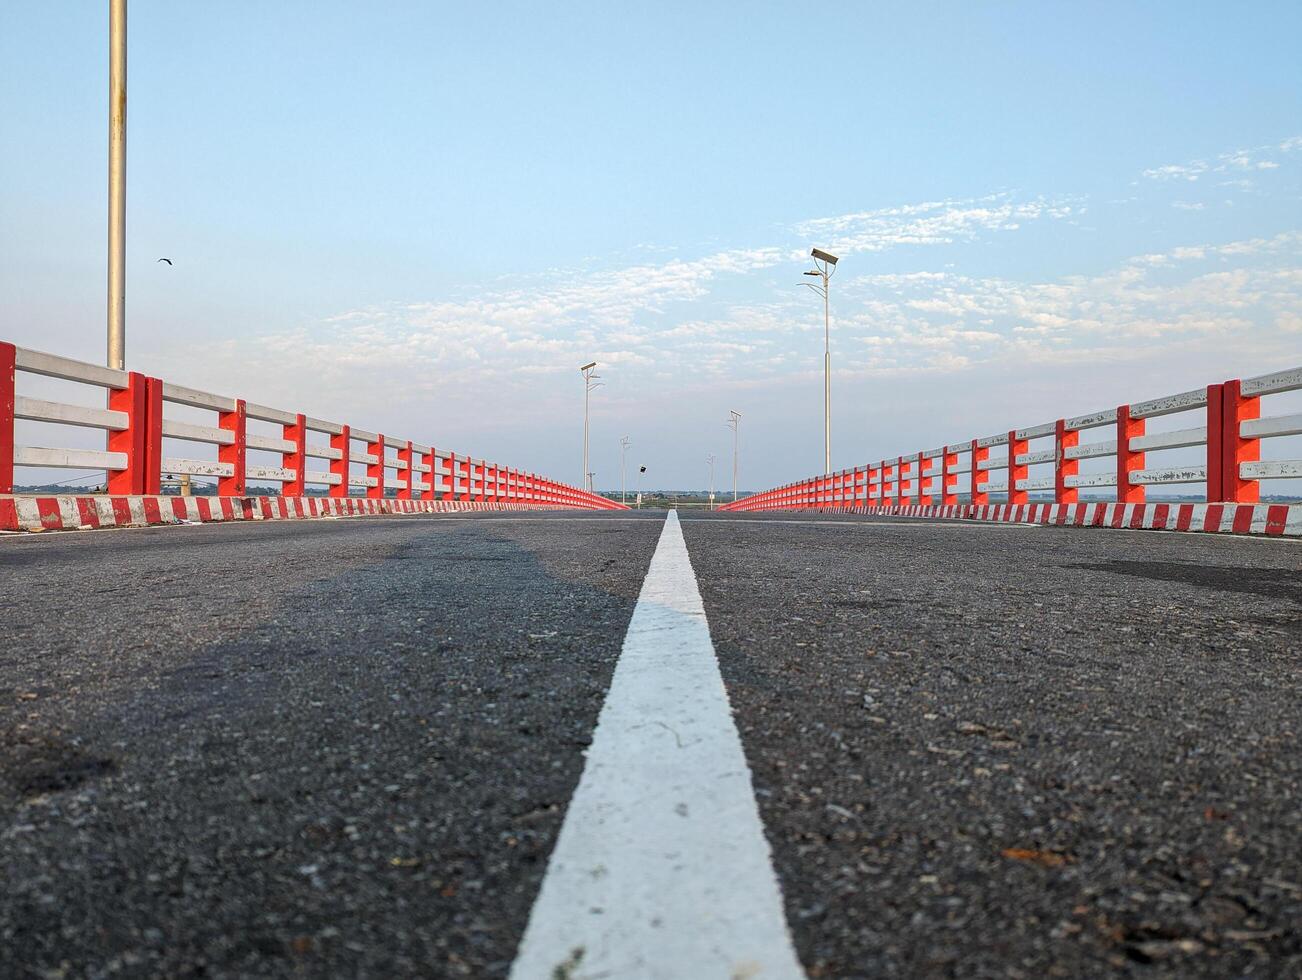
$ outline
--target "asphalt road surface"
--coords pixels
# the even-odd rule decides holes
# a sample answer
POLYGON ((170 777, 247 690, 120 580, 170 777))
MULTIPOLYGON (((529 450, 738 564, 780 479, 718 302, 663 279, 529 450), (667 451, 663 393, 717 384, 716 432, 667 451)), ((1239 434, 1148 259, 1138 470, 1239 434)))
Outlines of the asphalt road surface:
MULTIPOLYGON (((472 515, 201 526, 0 537, 0 977, 204 976, 503 977, 510 973, 584 764, 666 517, 641 514, 472 515)), ((680 520, 797 957, 808 977, 1302 976, 1302 547, 1297 542, 1143 532, 795 515, 745 517, 683 512, 680 520)), ((596 978, 580 957, 556 967, 561 980, 596 978)))

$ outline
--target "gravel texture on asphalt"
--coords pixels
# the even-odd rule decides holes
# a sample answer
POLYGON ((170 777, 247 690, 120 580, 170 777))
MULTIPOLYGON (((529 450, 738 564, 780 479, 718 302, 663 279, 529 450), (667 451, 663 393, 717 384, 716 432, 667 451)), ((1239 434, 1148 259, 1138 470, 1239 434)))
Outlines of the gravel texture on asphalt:
POLYGON ((819 516, 701 520, 684 513, 684 532, 750 765, 801 960, 814 978, 979 976, 1302 977, 1302 544, 1216 536, 819 516))
POLYGON ((151 529, 0 538, 0 977, 501 976, 509 967, 573 789, 664 515, 643 518, 399 518, 151 529))

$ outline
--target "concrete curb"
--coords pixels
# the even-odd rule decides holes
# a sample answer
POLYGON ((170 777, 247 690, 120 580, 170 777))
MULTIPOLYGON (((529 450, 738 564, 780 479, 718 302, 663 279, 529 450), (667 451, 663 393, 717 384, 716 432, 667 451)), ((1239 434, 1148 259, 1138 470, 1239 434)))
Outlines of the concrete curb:
POLYGON ((1075 504, 974 505, 824 506, 813 509, 822 512, 847 513, 922 518, 955 519, 1081 527, 1099 527, 1140 530, 1144 529, 1284 537, 1302 537, 1302 505, 1281 504, 1163 503, 1129 504, 1096 502, 1075 504))
POLYGON ((555 504, 538 504, 466 501, 439 501, 353 498, 258 496, 254 497, 156 496, 22 496, 0 495, 0 531, 22 531, 79 530, 234 521, 287 520, 331 517, 476 511, 541 510, 567 509, 555 504))

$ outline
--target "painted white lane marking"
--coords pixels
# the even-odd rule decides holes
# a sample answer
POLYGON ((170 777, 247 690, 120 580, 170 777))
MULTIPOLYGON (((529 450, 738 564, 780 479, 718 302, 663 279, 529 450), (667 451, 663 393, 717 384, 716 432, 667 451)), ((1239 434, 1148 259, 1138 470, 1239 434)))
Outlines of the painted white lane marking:
POLYGON ((568 978, 662 978, 666 979, 803 978, 785 920, 781 896, 754 797, 749 771, 718 667, 701 598, 675 510, 669 512, 643 585, 585 763, 511 973, 513 980, 568 978))

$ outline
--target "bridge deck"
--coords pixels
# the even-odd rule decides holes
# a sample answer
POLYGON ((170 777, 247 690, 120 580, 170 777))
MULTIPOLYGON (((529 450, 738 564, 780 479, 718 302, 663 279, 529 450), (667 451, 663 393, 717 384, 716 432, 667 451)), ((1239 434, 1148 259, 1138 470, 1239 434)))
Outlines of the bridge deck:
MULTIPOLYGON (((647 512, 599 515, 474 515, 156 529, 0 539, 0 868, 0 974, 88 973, 252 975, 503 976, 510 970, 575 787, 665 518, 647 512)), ((1302 787, 1297 698, 1302 671, 1302 553, 1295 541, 860 518, 684 514, 681 521, 800 961, 810 976, 1037 974, 1084 976, 1151 963, 1170 975, 1290 974, 1302 967, 1302 787)))

